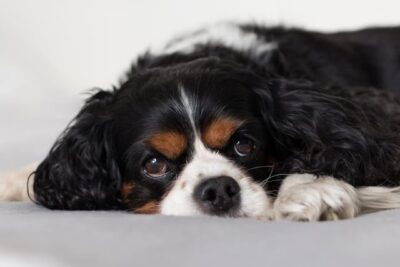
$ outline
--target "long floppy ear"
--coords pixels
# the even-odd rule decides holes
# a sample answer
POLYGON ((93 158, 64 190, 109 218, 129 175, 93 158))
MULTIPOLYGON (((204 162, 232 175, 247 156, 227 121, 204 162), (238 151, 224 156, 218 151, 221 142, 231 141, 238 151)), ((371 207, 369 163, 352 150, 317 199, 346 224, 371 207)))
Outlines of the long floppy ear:
POLYGON ((349 91, 339 88, 324 88, 310 82, 298 81, 275 80, 266 83, 263 88, 255 89, 261 117, 265 124, 274 145, 274 151, 281 160, 281 172, 312 172, 318 174, 327 174, 344 179, 354 185, 377 185, 383 182, 390 183, 390 174, 400 173, 400 167, 393 165, 393 157, 400 155, 400 147, 393 142, 393 136, 389 135, 391 131, 388 123, 377 118, 378 114, 384 114, 383 110, 379 111, 379 106, 368 106, 368 110, 363 108, 349 91))
POLYGON ((84 106, 71 124, 58 139, 43 162, 39 165, 35 173, 33 189, 36 201, 45 206, 52 209, 114 209, 120 206, 119 190, 121 181, 119 170, 114 155, 114 148, 112 134, 112 119, 109 106, 113 100, 114 92, 100 91, 87 100, 84 106))

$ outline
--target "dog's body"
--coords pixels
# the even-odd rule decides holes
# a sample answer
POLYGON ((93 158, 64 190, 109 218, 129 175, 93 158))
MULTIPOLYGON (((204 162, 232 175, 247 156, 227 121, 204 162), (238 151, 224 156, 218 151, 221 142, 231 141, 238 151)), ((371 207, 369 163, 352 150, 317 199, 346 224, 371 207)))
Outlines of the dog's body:
POLYGON ((366 211, 400 207, 400 37, 400 28, 367 29, 362 31, 324 34, 293 29, 269 28, 253 25, 224 24, 205 29, 175 40, 162 49, 151 49, 134 64, 124 83, 112 91, 101 91, 91 97, 36 171, 34 185, 35 200, 46 207, 66 209, 127 209, 142 213, 157 213, 179 215, 209 214, 223 216, 308 220, 349 218, 366 211))

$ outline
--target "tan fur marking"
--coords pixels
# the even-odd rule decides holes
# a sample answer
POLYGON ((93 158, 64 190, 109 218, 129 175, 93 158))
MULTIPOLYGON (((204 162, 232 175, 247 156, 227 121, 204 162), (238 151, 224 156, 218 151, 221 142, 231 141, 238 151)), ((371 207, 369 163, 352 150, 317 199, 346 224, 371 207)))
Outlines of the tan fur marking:
POLYGON ((171 159, 176 159, 179 155, 183 153, 187 146, 187 137, 183 134, 178 132, 172 131, 166 131, 164 132, 158 133, 152 136, 148 141, 151 146, 159 152, 171 159))
POLYGON ((152 214, 159 213, 159 203, 156 201, 150 201, 142 206, 136 209, 135 208, 135 213, 146 214, 152 214))
POLYGON ((124 200, 127 200, 134 187, 134 183, 132 182, 124 182, 122 186, 121 193, 124 200))
POLYGON ((202 138, 204 143, 208 146, 212 148, 223 148, 228 142, 232 135, 237 130, 241 123, 240 121, 232 118, 226 117, 228 118, 219 118, 215 120, 209 125, 205 129, 202 134, 202 138))

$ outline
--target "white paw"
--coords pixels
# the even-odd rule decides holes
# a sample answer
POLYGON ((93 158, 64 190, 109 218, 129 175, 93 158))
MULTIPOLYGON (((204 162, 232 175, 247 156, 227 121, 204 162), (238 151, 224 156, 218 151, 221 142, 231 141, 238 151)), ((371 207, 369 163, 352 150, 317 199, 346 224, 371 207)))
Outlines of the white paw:
POLYGON ((274 205, 275 219, 280 220, 307 221, 330 220, 335 220, 351 218, 356 216, 359 211, 359 202, 356 191, 353 187, 345 182, 337 180, 331 177, 323 177, 317 178, 313 175, 305 174, 300 175, 296 174, 287 177, 284 181, 274 205))
POLYGON ((17 171, 4 173, 0 173, 0 202, 5 201, 29 201, 30 199, 28 193, 28 189, 31 194, 33 194, 32 186, 33 182, 33 178, 29 180, 29 187, 27 183, 29 175, 36 169, 38 163, 33 163, 17 171))

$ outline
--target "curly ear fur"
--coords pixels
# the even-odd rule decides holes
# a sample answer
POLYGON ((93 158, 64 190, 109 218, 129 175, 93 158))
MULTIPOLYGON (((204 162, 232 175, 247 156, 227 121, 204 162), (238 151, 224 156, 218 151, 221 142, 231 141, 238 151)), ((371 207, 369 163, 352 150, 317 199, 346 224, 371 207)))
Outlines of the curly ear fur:
MULTIPOLYGON (((334 87, 324 88, 310 82, 296 81, 275 80, 268 83, 261 89, 256 89, 262 119, 265 123, 272 138, 275 146, 274 150, 281 163, 278 171, 283 173, 306 172, 317 174, 326 174, 343 179, 355 186, 362 185, 386 185, 391 186, 400 184, 400 144, 399 133, 394 132, 393 124, 400 122, 391 120, 390 111, 383 110, 389 103, 386 97, 382 103, 374 103, 358 97, 357 90, 352 91, 334 87), (381 119, 385 113, 388 120, 381 119)), ((398 109, 400 105, 391 102, 398 109)))
POLYGON ((71 124, 59 138, 46 157, 36 170, 33 188, 36 201, 49 208, 56 209, 112 209, 117 208, 121 205, 119 191, 121 180, 119 170, 114 157, 114 149, 112 137, 112 117, 107 113, 109 104, 113 99, 114 92, 99 91, 87 100, 84 106, 71 124))

